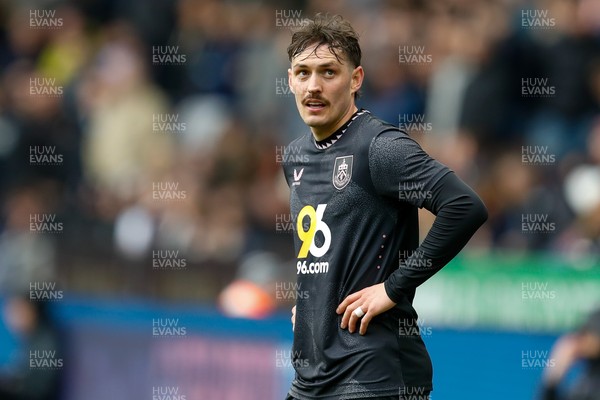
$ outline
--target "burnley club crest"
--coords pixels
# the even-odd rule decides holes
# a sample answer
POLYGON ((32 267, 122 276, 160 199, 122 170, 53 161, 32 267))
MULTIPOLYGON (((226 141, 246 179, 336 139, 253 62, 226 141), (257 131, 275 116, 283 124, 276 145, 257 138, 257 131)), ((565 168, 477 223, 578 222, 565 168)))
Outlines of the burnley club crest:
POLYGON ((333 184, 336 189, 340 190, 344 188, 350 182, 352 174, 353 154, 348 156, 338 157, 335 160, 333 172, 333 184))

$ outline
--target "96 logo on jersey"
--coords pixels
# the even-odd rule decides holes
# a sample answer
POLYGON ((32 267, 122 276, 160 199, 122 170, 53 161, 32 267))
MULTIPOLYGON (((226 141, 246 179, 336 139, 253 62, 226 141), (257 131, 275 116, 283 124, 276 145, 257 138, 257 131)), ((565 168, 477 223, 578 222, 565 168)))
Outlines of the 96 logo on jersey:
POLYGON ((308 262, 299 260, 307 258, 309 253, 314 257, 321 257, 327 253, 331 244, 331 231, 328 225, 323 221, 323 217, 327 204, 319 204, 316 209, 312 205, 307 205, 302 208, 298 214, 297 221, 297 233, 298 237, 302 243, 298 253, 297 274, 304 274, 327 273, 330 264, 327 261, 306 263, 308 262), (323 241, 321 245, 317 245, 315 239, 318 232, 322 235, 323 241), (308 219, 307 229, 305 229, 305 219, 308 219))

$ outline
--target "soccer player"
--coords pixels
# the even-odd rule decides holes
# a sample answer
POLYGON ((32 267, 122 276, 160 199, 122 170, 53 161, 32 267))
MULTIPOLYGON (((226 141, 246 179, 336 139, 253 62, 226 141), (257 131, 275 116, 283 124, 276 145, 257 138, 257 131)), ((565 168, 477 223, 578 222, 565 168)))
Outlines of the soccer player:
POLYGON ((289 84, 301 117, 311 131, 287 145, 284 168, 285 177, 290 188, 290 208, 297 225, 294 236, 298 285, 306 296, 299 296, 294 311, 295 320, 292 359, 296 372, 287 399, 427 399, 432 388, 432 365, 417 325, 417 314, 412 306, 416 288, 437 272, 458 253, 487 218, 487 211, 478 196, 449 169, 430 157, 405 132, 372 116, 368 110, 356 108, 356 98, 364 78, 358 37, 349 23, 338 16, 332 17, 318 15, 294 33, 287 52, 292 66, 288 71, 289 84), (437 216, 421 246, 418 241, 418 209, 422 206, 437 216))

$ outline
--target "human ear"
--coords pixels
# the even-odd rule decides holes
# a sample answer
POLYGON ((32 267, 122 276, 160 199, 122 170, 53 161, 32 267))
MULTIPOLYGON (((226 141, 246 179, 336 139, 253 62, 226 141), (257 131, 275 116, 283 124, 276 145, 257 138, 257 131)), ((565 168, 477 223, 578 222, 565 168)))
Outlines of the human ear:
POLYGON ((351 85, 351 89, 353 94, 359 91, 362 85, 364 77, 364 71, 362 66, 357 66, 352 72, 351 85))

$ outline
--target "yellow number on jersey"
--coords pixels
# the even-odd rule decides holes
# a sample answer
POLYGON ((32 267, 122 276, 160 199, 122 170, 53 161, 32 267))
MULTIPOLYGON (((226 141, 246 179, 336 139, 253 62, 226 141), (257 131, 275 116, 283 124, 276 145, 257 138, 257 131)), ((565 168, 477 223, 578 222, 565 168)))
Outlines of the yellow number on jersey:
POLYGON ((297 221, 297 231, 299 239, 303 242, 298 254, 298 258, 306 258, 309 252, 316 257, 322 257, 328 250, 331 243, 331 232, 327 224, 322 219, 327 204, 318 204, 316 211, 313 206, 307 205, 302 208, 298 214, 297 221), (324 243, 319 247, 314 243, 315 233, 321 231, 324 237, 324 243), (305 217, 309 217, 309 228, 305 231, 303 228, 303 222, 305 217))

